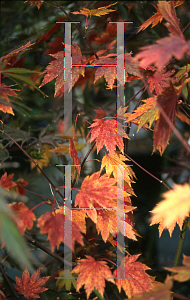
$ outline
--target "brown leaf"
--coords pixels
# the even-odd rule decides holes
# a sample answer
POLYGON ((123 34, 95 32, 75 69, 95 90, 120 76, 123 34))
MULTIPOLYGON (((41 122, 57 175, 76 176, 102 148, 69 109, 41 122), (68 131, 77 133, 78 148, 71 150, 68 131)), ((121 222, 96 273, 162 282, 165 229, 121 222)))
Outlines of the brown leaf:
POLYGON ((174 280, 176 280, 180 282, 182 282, 186 281, 190 279, 190 256, 183 255, 183 266, 172 267, 170 268, 165 268, 165 269, 175 273, 178 273, 174 275, 173 276, 174 280))

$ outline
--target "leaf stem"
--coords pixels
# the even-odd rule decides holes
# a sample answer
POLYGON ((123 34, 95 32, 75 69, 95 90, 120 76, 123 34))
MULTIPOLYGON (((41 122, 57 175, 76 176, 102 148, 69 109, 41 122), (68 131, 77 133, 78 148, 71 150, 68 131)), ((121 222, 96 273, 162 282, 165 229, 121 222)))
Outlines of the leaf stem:
MULTIPOLYGON (((182 253, 183 246, 185 238, 186 232, 188 221, 188 217, 186 217, 183 224, 182 229, 180 232, 178 243, 178 244, 175 257, 173 267, 175 267, 179 265, 180 258, 182 253)), ((174 275, 174 273, 171 274, 174 275)))

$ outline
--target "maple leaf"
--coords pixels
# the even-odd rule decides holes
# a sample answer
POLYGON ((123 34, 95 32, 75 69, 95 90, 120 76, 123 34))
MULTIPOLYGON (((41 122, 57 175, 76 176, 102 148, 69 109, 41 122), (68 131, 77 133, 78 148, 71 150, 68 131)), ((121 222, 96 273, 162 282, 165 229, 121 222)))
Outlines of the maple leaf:
POLYGON ((13 56, 15 56, 15 55, 20 53, 26 50, 26 48, 27 48, 35 44, 33 43, 32 45, 29 41, 26 45, 22 46, 19 48, 15 49, 9 53, 0 58, 0 61, 1 63, 8 60, 13 56))
POLYGON ((15 174, 12 174, 8 176, 7 177, 7 172, 3 174, 0 180, 0 185, 6 189, 7 190, 8 190, 13 187, 16 186, 16 183, 12 181, 11 180, 14 175, 15 174))
POLYGON ((97 150, 97 154, 103 147, 104 144, 110 153, 110 155, 114 155, 116 144, 121 151, 123 154, 124 143, 123 145, 123 140, 121 136, 129 139, 125 132, 121 127, 121 123, 117 122, 117 120, 113 119, 108 120, 104 121, 103 119, 96 119, 95 118, 94 123, 92 123, 90 127, 91 129, 88 134, 87 137, 91 134, 91 136, 89 142, 90 143, 96 140, 97 150))
POLYGON ((163 69, 166 64, 167 64, 172 57, 173 56, 178 60, 182 59, 185 54, 189 55, 190 53, 190 40, 186 41, 184 37, 180 36, 173 36, 169 37, 165 37, 156 41, 158 43, 154 45, 150 45, 140 48, 144 51, 139 52, 135 57, 135 59, 140 60, 139 65, 140 67, 145 68, 150 65, 154 63, 155 63, 157 67, 159 70, 163 69))
MULTIPOLYGON (((56 40, 49 43, 48 42, 48 46, 51 47, 44 52, 45 55, 57 53, 60 51, 64 51, 64 37, 60 37, 56 36, 55 39, 56 40)), ((57 59, 52 56, 51 59, 53 61, 57 59)))
POLYGON ((69 272, 71 271, 67 270, 63 270, 59 272, 58 278, 56 282, 56 286, 58 286, 59 292, 65 285, 65 289, 70 291, 71 289, 71 283, 75 288, 75 290, 77 286, 76 283, 76 279, 72 277, 74 276, 78 276, 69 272), (62 278, 59 278, 60 277, 62 278))
POLYGON ((115 79, 117 74, 116 72, 116 68, 117 62, 115 58, 105 57, 101 57, 101 58, 94 61, 92 65, 102 65, 102 67, 98 67, 98 69, 96 70, 94 83, 96 83, 97 80, 103 76, 104 76, 106 81, 107 81, 108 85, 108 87, 112 89, 114 84, 115 79), (114 64, 116 66, 113 66, 114 64), (112 66, 110 66, 111 64, 112 66))
POLYGON ((123 166, 124 170, 124 176, 123 180, 125 180, 131 187, 131 183, 134 182, 133 179, 134 176, 135 177, 135 174, 131 168, 131 167, 125 164, 124 161, 128 160, 125 156, 119 153, 119 151, 115 151, 114 154, 114 155, 105 154, 102 160, 101 169, 102 170, 105 166, 107 176, 109 176, 113 173, 115 179, 118 181, 117 177, 118 178, 121 178, 121 175, 118 176, 117 173, 118 167, 116 166, 123 166))
POLYGON ((111 12, 116 11, 112 9, 108 9, 109 7, 114 5, 118 3, 116 2, 113 4, 111 4, 107 6, 101 7, 97 8, 99 9, 95 9, 89 10, 88 8, 84 8, 78 12, 70 12, 73 14, 78 15, 76 14, 81 14, 87 16, 97 16, 99 17, 103 15, 109 14, 111 12))
POLYGON ((80 172, 81 168, 80 164, 80 160, 78 156, 77 152, 74 145, 73 139, 70 139, 70 144, 69 149, 70 155, 73 161, 74 168, 73 172, 75 170, 77 170, 78 176, 80 176, 80 172))
POLYGON ((96 112, 96 115, 94 119, 100 119, 104 118, 106 114, 102 109, 103 108, 101 108, 93 110, 96 112))
MULTIPOLYGON (((153 284, 152 290, 146 293, 138 294, 130 299, 133 300, 140 300, 138 299, 147 300, 173 300, 172 294, 171 290, 173 285, 171 276, 170 278, 168 275, 164 283, 156 282, 153 284)), ((125 300, 127 300, 126 298, 125 300)))
POLYGON ((16 183, 17 187, 16 188, 16 192, 23 196, 25 195, 25 190, 21 187, 23 186, 27 186, 29 183, 23 179, 21 178, 19 179, 17 179, 15 183, 16 183))
POLYGON ((7 103, 11 100, 8 97, 8 96, 17 97, 17 94, 14 92, 19 90, 13 89, 12 89, 8 86, 4 84, 0 84, 0 96, 1 100, 3 103, 4 104, 0 104, 0 111, 1 109, 4 113, 8 113, 14 115, 14 113, 11 106, 9 105, 6 105, 6 103, 9 104, 7 103))
POLYGON ((113 276, 110 270, 105 261, 96 261, 93 257, 87 256, 86 255, 86 259, 81 259, 77 262, 80 264, 76 266, 72 271, 74 273, 80 273, 79 277, 77 279, 77 290, 78 292, 83 285, 84 285, 85 291, 86 289, 87 298, 87 300, 93 291, 95 287, 100 293, 102 297, 104 292, 105 286, 105 280, 107 280, 113 283, 114 283, 114 279, 112 278, 113 276))
MULTIPOLYGON (((64 211, 64 207, 60 207, 53 212, 47 212, 41 216, 38 220, 38 222, 37 226, 40 227, 40 232, 43 234, 48 233, 48 239, 50 243, 51 249, 53 252, 56 246, 58 248, 61 242, 64 242, 64 232, 68 233, 66 232, 68 231, 64 231, 65 215, 65 211, 67 208, 64 211)), ((72 251, 74 251, 74 244, 75 240, 82 245, 84 244, 82 238, 82 236, 80 232, 80 228, 73 220, 72 222, 72 251)), ((70 244, 66 246, 70 247, 70 244)))
POLYGON ((158 1, 158 8, 164 18, 169 24, 170 25, 166 25, 169 30, 170 31, 172 35, 179 36, 183 37, 183 34, 181 30, 179 25, 179 21, 176 15, 176 11, 175 10, 173 1, 168 2, 166 1, 158 1))
POLYGON ((47 290, 48 289, 42 286, 43 285, 44 285, 49 278, 51 276, 44 277, 39 279, 40 273, 40 268, 30 277, 28 270, 26 268, 22 275, 22 280, 16 276, 16 284, 15 288, 19 293, 23 294, 26 299, 39 298, 40 298, 38 294, 47 290))
POLYGON ((183 282, 189 280, 190 278, 190 256, 183 255, 183 266, 172 267, 170 268, 165 268, 165 269, 178 274, 173 275, 173 279, 179 281, 179 282, 183 282))
MULTIPOLYGON (((50 150, 50 146, 48 145, 44 145, 42 149, 42 154, 40 158, 41 159, 34 159, 33 157, 33 160, 37 163, 40 168, 43 168, 48 166, 51 158, 51 152, 48 150, 50 150)), ((31 160, 31 169, 33 169, 36 167, 36 163, 35 165, 31 160)), ((40 173, 40 171, 41 170, 37 169, 37 172, 40 173)))
MULTIPOLYGON (((161 113, 159 117, 155 122, 154 131, 153 140, 154 138, 154 142, 153 153, 157 150, 159 150, 161 156, 165 149, 172 134, 172 130, 161 113)), ((157 96, 157 101, 162 108, 165 112, 172 123, 174 124, 175 120, 175 115, 176 113, 178 108, 177 103, 177 95, 172 84, 170 82, 170 87, 165 89, 162 94, 157 96)))
POLYGON ((169 76, 173 75, 173 71, 167 71, 167 72, 163 70, 157 70, 157 69, 153 67, 149 67, 146 69, 150 70, 155 71, 152 75, 147 78, 147 83, 149 84, 149 88, 152 93, 155 89, 155 92, 157 95, 162 93, 163 89, 170 86, 170 81, 174 83, 177 81, 175 77, 171 77, 169 76))
MULTIPOLYGON (((121 291, 121 287, 123 288, 128 298, 130 298, 134 295, 144 293, 142 292, 147 292, 151 290, 153 281, 153 277, 149 276, 145 271, 146 270, 151 269, 144 264, 140 262, 136 262, 136 261, 140 254, 138 255, 127 256, 121 261, 121 265, 125 264, 125 276, 131 278, 120 279, 116 279, 116 284, 119 290, 120 293, 121 291)), ((117 271, 116 269, 113 274, 116 278, 117 272, 118 272, 120 267, 119 266, 117 271)))
POLYGON ((90 176, 85 177, 85 178, 82 183, 80 191, 76 196, 75 202, 75 206, 79 205, 79 208, 83 208, 85 210, 86 207, 86 212, 88 216, 92 219, 94 223, 97 223, 97 212, 96 208, 104 207, 105 208, 115 208, 116 206, 117 192, 117 187, 112 185, 116 183, 116 180, 112 178, 108 178, 105 173, 104 175, 100 177, 100 172, 96 172, 90 176))
POLYGON ((44 0, 29 0, 31 1, 27 0, 23 3, 25 3, 29 1, 31 7, 33 4, 37 4, 36 5, 38 8, 39 10, 42 4, 43 4, 44 0))
POLYGON ((159 110, 156 105, 156 97, 152 97, 142 101, 145 103, 139 107, 131 114, 132 113, 127 113, 125 114, 125 118, 126 122, 133 122, 133 123, 138 125, 138 132, 142 126, 143 127, 147 128, 147 123, 149 124, 149 128, 151 128, 152 123, 159 118, 159 110))
POLYGON ((161 23, 163 19, 163 17, 160 11, 157 9, 158 10, 153 16, 148 19, 142 24, 137 32, 138 34, 141 30, 145 30, 146 28, 152 24, 151 28, 155 27, 159 22, 161 23))
POLYGON ((36 220, 35 214, 23 203, 21 202, 16 202, 18 203, 13 203, 9 204, 9 208, 15 213, 19 220, 19 222, 16 221, 18 220, 15 220, 21 234, 22 235, 25 231, 27 227, 30 231, 32 229, 34 221, 36 220))
POLYGON ((159 223, 159 236, 161 236, 164 228, 168 229, 171 238, 176 222, 179 226, 181 230, 185 217, 189 215, 190 209, 190 187, 187 183, 183 185, 177 184, 174 185, 174 189, 166 192, 163 195, 164 200, 163 200, 158 204, 156 206, 151 212, 152 214, 151 220, 151 224, 149 225, 153 225, 159 223))
MULTIPOLYGON (((56 78, 55 88, 55 92, 54 96, 57 96, 60 89, 62 94, 63 93, 69 89, 69 91, 71 90, 72 86, 74 86, 78 79, 80 75, 80 74, 84 76, 84 72, 85 68, 84 67, 76 66, 72 66, 72 82, 71 79, 71 69, 69 68, 70 64, 66 59, 65 62, 65 67, 64 65, 65 51, 61 51, 55 54, 49 54, 53 57, 57 59, 56 60, 51 62, 50 63, 46 68, 44 72, 42 73, 47 73, 44 78, 42 84, 38 87, 41 87, 56 78), (65 72, 65 76, 64 78, 64 74, 65 72)), ((84 64, 85 58, 81 53, 80 47, 78 45, 74 44, 74 46, 71 46, 72 60, 72 65, 79 65, 84 64)), ((65 44, 65 50, 68 51, 69 49, 69 45, 65 44)))

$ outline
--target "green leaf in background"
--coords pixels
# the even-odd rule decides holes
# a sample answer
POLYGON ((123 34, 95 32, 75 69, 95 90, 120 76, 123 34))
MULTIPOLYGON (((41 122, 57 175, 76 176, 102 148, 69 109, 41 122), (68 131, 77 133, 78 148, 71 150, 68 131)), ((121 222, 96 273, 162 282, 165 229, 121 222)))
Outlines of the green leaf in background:
POLYGON ((28 78, 21 75, 10 73, 8 73, 9 77, 12 77, 20 80, 35 88, 36 89, 41 92, 44 97, 48 97, 45 93, 40 90, 31 79, 28 78))
POLYGON ((7 205, 6 200, 4 199, 6 196, 10 196, 10 192, 9 192, 2 188, 0 188, 1 199, 0 202, 0 235, 1 241, 5 242, 5 247, 12 257, 19 265, 23 270, 27 267, 30 272, 33 274, 34 270, 30 262, 30 258, 34 261, 36 261, 34 257, 31 254, 28 247, 23 238, 20 234, 16 226, 11 217, 13 214, 7 205))
POLYGON ((6 69, 1 71, 0 72, 5 74, 8 73, 15 73, 19 74, 32 73, 40 73, 38 74, 43 73, 35 70, 32 70, 34 71, 28 69, 22 68, 8 68, 10 69, 6 69))

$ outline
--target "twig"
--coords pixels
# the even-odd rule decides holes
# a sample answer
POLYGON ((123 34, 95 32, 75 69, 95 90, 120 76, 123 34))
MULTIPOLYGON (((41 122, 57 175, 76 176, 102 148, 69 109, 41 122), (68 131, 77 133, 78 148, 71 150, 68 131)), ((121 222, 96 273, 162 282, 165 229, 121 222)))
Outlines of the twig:
POLYGON ((2 264, 0 262, 0 269, 4 277, 7 282, 13 293, 15 298, 19 300, 21 300, 21 299, 18 294, 11 282, 8 277, 6 273, 3 268, 2 264))
POLYGON ((82 31, 75 22, 63 8, 56 0, 54 0, 55 2, 58 6, 65 14, 70 20, 72 23, 73 21, 73 23, 76 28, 80 33, 83 37, 93 53, 96 57, 98 60, 99 58, 95 51, 87 39, 84 35, 82 31))

